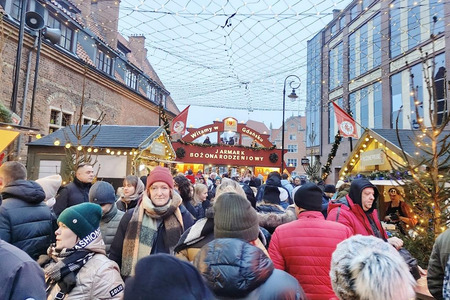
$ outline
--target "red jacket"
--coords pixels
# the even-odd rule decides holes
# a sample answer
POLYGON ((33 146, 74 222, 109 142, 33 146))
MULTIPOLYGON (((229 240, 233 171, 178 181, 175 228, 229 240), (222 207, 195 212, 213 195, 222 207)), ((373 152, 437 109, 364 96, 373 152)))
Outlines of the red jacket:
POLYGON ((320 211, 304 211, 299 214, 298 220, 282 225, 277 228, 272 236, 269 248, 269 254, 276 268, 286 271, 297 279, 307 295, 308 299, 337 299, 332 289, 329 274, 332 254, 336 248, 337 244, 344 240, 352 235, 351 231, 345 226, 334 222, 326 221, 320 211))
POLYGON ((366 236, 371 235, 376 236, 372 228, 368 218, 372 219, 379 231, 381 235, 384 239, 388 239, 386 232, 382 227, 378 215, 377 210, 373 209, 371 213, 366 214, 360 205, 355 204, 349 196, 350 195, 346 195, 346 196, 334 202, 330 202, 328 209, 328 213, 327 220, 334 221, 338 222, 345 225, 351 229, 354 235, 359 234, 366 236))

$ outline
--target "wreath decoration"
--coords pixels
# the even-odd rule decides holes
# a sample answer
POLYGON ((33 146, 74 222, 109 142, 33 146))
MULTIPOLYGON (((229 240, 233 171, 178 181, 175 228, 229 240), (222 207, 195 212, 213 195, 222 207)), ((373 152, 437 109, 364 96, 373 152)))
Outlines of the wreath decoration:
POLYGON ((272 153, 269 155, 269 159, 272 163, 276 163, 278 160, 278 154, 274 153, 272 153))
POLYGON ((185 157, 186 153, 184 148, 182 147, 180 147, 176 149, 175 154, 176 152, 176 157, 180 159, 183 159, 185 157))

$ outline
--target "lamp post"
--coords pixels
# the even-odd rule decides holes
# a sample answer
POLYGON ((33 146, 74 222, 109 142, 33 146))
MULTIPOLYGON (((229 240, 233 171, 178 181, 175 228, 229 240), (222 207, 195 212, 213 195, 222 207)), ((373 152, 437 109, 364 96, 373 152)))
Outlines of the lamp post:
POLYGON ((285 142, 284 144, 285 138, 285 108, 286 84, 289 78, 291 78, 291 80, 289 83, 290 88, 292 88, 292 92, 287 96, 291 99, 295 99, 298 98, 294 90, 299 88, 301 84, 301 81, 299 77, 295 75, 289 75, 285 78, 284 82, 283 93, 283 106, 282 127, 282 143, 281 164, 281 174, 283 174, 284 170, 284 148, 285 142), (296 83, 297 80, 299 84, 294 84, 296 83))

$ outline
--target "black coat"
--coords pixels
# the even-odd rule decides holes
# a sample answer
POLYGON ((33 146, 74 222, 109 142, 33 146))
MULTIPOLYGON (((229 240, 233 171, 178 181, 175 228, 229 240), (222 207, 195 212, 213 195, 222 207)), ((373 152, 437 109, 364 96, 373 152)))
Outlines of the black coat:
POLYGON ((58 217, 65 208, 85 202, 89 202, 89 190, 92 184, 90 183, 84 183, 75 178, 73 182, 70 183, 62 189, 56 197, 56 202, 53 207, 53 211, 58 217))
POLYGON ((0 239, 5 241, 23 250, 35 260, 42 254, 46 254, 46 251, 50 244, 53 232, 52 221, 52 216, 50 208, 43 202, 45 198, 45 194, 41 186, 37 183, 33 181, 17 180, 6 186, 2 191, 3 202, 0 208, 0 239))
POLYGON ((262 250, 240 239, 224 238, 220 238, 212 241, 204 246, 197 255, 194 261, 194 265, 198 269, 205 279, 207 284, 216 297, 221 298, 273 300, 284 299, 306 299, 304 292, 296 279, 284 271, 275 269, 271 260, 266 256, 262 250))

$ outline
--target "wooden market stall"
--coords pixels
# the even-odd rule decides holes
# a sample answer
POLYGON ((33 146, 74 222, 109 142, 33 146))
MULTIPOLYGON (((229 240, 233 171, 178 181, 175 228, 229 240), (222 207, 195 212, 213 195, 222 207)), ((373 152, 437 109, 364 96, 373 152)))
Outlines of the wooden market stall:
POLYGON ((74 156, 81 154, 91 156, 95 171, 98 178, 121 185, 124 177, 131 174, 139 176, 145 175, 157 165, 171 166, 175 157, 175 153, 166 132, 163 127, 153 126, 132 126, 102 125, 91 131, 91 127, 85 124, 80 132, 88 134, 80 140, 74 132, 75 125, 57 130, 49 135, 28 144, 28 178, 35 179, 54 174, 61 174, 63 179, 67 179, 65 172, 67 168, 67 157, 74 156))

